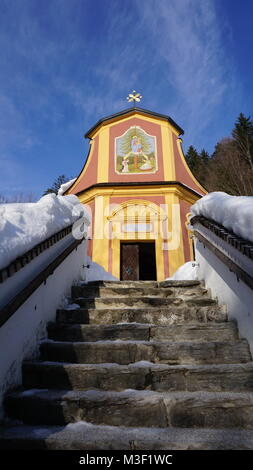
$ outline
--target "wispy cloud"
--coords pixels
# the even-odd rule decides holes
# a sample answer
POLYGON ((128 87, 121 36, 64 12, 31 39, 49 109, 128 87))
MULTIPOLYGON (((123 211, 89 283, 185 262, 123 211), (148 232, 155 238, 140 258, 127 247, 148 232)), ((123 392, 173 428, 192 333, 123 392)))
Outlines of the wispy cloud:
POLYGON ((207 128, 221 110, 220 106, 228 103, 232 91, 239 87, 236 80, 232 62, 228 57, 223 45, 222 31, 215 8, 214 0, 150 0, 141 4, 136 0, 136 4, 140 9, 143 23, 149 30, 157 52, 155 57, 156 65, 163 60, 163 72, 167 77, 167 98, 170 92, 175 96, 172 105, 172 111, 177 118, 181 120, 194 141, 196 134, 207 128))
POLYGON ((224 26, 220 23, 215 0, 147 0, 143 2, 132 0, 122 3, 120 9, 117 2, 110 2, 110 15, 105 16, 105 25, 108 32, 96 53, 96 61, 91 63, 88 71, 92 80, 86 82, 87 88, 80 89, 79 83, 74 88, 65 85, 65 89, 78 106, 83 106, 88 117, 98 118, 102 115, 119 110, 126 106, 125 96, 132 88, 139 88, 144 97, 142 106, 169 114, 186 130, 186 142, 201 142, 199 134, 206 133, 201 145, 213 145, 218 138, 217 131, 222 113, 228 115, 233 107, 235 95, 240 102, 240 85, 237 79, 232 58, 227 49, 230 38, 224 46, 224 26), (209 127, 214 125, 213 134, 207 139, 206 134, 209 127))

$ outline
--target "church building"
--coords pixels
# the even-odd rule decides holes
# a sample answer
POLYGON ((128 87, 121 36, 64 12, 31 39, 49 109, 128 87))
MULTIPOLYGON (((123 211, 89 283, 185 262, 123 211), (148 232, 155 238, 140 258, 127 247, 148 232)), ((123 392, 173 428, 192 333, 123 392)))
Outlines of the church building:
POLYGON ((125 280, 163 280, 171 275, 185 262, 194 259, 193 244, 187 226, 187 219, 191 205, 202 196, 206 194, 205 190, 194 177, 186 163, 183 153, 180 136, 184 131, 168 116, 134 106, 118 113, 100 119, 84 136, 90 140, 90 150, 86 161, 78 177, 65 194, 76 194, 92 215, 92 223, 88 250, 88 254, 92 260, 100 265, 118 279, 125 280))

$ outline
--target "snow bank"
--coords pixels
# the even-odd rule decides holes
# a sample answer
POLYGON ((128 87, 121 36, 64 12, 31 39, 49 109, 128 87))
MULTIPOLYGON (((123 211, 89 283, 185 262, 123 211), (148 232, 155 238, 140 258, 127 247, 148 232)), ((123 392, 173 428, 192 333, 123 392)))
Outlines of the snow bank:
POLYGON ((58 191, 58 195, 63 195, 66 190, 75 182, 77 178, 73 178, 75 179, 70 180, 67 182, 61 185, 58 191))
POLYGON ((222 225, 227 229, 233 231, 236 235, 252 242, 253 242, 253 196, 232 196, 222 192, 212 192, 198 200, 191 208, 191 212, 193 216, 200 215, 213 220, 222 225))
POLYGON ((93 281, 107 281, 114 280, 118 281, 119 280, 110 273, 104 270, 104 268, 100 265, 96 263, 91 261, 90 257, 87 257, 87 259, 86 264, 90 266, 86 270, 86 279, 84 283, 90 282, 93 281))
POLYGON ((49 194, 42 197, 37 203, 24 203, 0 204, 0 269, 5 267, 12 261, 55 233, 73 223, 83 215, 84 221, 89 226, 90 219, 88 214, 79 200, 75 195, 57 196, 54 194, 49 194))
POLYGON ((198 280, 198 264, 192 261, 188 261, 190 262, 187 262, 183 265, 179 267, 172 277, 165 279, 168 280, 198 280))

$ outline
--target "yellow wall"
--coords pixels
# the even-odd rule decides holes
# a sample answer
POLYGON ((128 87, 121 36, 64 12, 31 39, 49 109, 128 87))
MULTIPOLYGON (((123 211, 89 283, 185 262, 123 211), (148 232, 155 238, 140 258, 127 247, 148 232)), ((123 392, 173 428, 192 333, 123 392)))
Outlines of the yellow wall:
MULTIPOLYGON (((93 251, 92 257, 93 261, 99 264, 107 271, 109 266, 109 240, 108 231, 109 223, 116 224, 117 227, 114 226, 113 238, 111 242, 112 250, 112 274, 119 279, 120 275, 120 240, 142 241, 147 240, 155 240, 156 251, 157 279, 160 281, 165 278, 164 261, 164 257, 168 259, 170 276, 175 272, 180 265, 184 264, 185 260, 182 233, 182 227, 186 223, 179 218, 178 225, 178 243, 169 237, 165 241, 159 232, 157 238, 153 232, 147 233, 128 233, 122 232, 120 222, 118 222, 119 211, 111 213, 104 210, 109 204, 112 195, 118 197, 127 197, 130 199, 120 205, 122 213, 125 214, 131 204, 140 205, 140 210, 136 205, 137 217, 141 215, 141 211, 145 205, 149 204, 155 209, 156 205, 148 200, 149 196, 162 195, 165 197, 165 203, 168 207, 167 219, 168 231, 174 233, 175 238, 175 224, 177 227, 177 220, 172 225, 172 204, 177 205, 181 199, 193 204, 199 198, 190 192, 176 185, 167 187, 156 185, 158 186, 132 187, 94 188, 80 195, 80 199, 83 204, 95 201, 94 228, 93 251), (163 243, 167 243, 171 249, 163 251, 163 243), (142 196, 142 199, 135 199, 137 195, 142 196)), ((160 217, 164 216, 158 205, 156 210, 160 217)), ((189 238, 190 251, 191 249, 191 242, 189 238)), ((178 215, 174 212, 174 219, 178 215)), ((121 214, 123 221, 125 216, 121 214)))
POLYGON ((169 248, 167 252, 169 261, 169 275, 172 276, 179 266, 181 266, 185 261, 183 242, 182 235, 182 226, 184 221, 181 221, 180 213, 177 213, 177 208, 180 201, 178 195, 174 193, 166 194, 165 199, 166 203, 168 207, 168 227, 169 233, 172 233, 172 237, 168 241, 169 248), (173 214, 173 204, 175 207, 175 211, 173 214))
POLYGON ((100 132, 99 138, 98 157, 97 183, 106 182, 108 182, 109 160, 109 127, 107 126, 108 127, 103 127, 100 132))
POLYGON ((107 220, 106 216, 104 212, 105 207, 109 204, 109 197, 101 195, 95 197, 95 205, 94 224, 93 247, 92 260, 100 265, 108 272, 109 245, 109 240, 105 229, 107 225, 107 220))

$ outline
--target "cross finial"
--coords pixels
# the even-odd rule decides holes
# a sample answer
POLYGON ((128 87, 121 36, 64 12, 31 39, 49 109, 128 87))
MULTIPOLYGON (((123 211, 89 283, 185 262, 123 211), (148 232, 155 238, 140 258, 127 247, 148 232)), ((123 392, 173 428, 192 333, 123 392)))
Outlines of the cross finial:
POLYGON ((130 102, 134 101, 134 103, 136 102, 140 102, 140 101, 142 97, 143 96, 139 93, 137 93, 134 89, 131 94, 130 92, 126 98, 128 102, 130 102))

